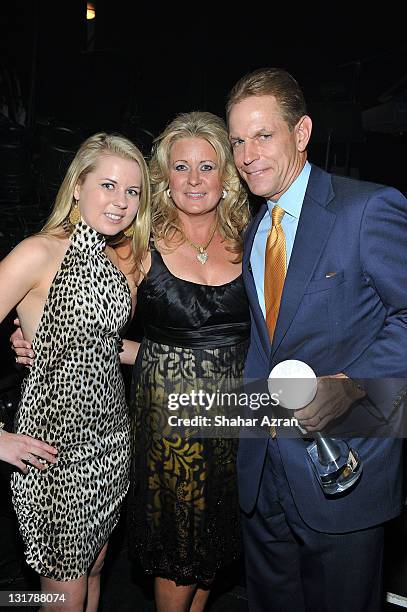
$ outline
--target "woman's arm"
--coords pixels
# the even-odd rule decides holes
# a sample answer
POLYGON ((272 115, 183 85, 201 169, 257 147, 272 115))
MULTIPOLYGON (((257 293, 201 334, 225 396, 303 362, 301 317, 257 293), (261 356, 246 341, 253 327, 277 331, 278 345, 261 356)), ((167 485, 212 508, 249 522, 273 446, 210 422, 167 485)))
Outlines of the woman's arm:
POLYGON ((0 263, 0 321, 1 323, 11 310, 22 301, 25 296, 32 290, 40 284, 45 269, 49 266, 50 260, 50 251, 44 238, 39 236, 33 236, 23 241, 14 248, 0 263))
POLYGON ((125 339, 123 341, 123 349, 120 353, 120 363, 128 365, 133 365, 136 359, 140 345, 138 342, 125 339))
MULTIPOLYGON (((26 295, 40 284, 44 274, 50 264, 52 253, 44 237, 34 236, 25 240, 15 247, 11 253, 0 262, 0 323, 10 311, 24 299, 26 295)), ((50 463, 55 463, 55 456, 57 452, 55 448, 45 443, 25 435, 11 433, 4 431, 2 422, 0 425, 0 460, 5 461, 19 468, 25 473, 27 472, 27 462, 41 471, 48 466, 38 459, 44 459, 50 463)))

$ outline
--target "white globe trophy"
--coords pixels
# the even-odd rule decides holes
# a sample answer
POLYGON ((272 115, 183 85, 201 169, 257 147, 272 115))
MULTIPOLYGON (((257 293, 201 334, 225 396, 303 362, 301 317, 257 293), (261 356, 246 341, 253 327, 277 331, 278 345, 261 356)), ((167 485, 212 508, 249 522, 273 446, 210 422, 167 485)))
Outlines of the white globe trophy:
MULTIPOLYGON (((331 438, 318 431, 311 433, 299 426, 297 427, 306 438, 313 434, 314 442, 307 447, 307 451, 316 476, 325 494, 330 495, 338 494, 348 489, 360 478, 362 471, 362 463, 357 452, 349 446, 344 440, 331 438)), ((288 410, 298 410, 309 404, 315 397, 317 390, 317 378, 311 367, 299 360, 286 360, 276 365, 270 373, 268 381, 269 392, 278 394, 280 406, 288 410)))

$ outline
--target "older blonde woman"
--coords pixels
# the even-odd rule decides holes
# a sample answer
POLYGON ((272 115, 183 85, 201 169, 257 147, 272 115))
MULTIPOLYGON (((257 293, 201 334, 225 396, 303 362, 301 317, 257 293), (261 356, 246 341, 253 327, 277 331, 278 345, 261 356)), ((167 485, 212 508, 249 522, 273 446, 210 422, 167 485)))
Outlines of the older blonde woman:
POLYGON ((150 168, 152 184, 152 225, 153 247, 143 263, 146 275, 139 285, 137 301, 145 335, 135 364, 132 397, 134 413, 132 445, 133 458, 129 515, 129 533, 131 550, 146 572, 155 576, 156 607, 159 612, 201 611, 205 606, 211 584, 218 570, 237 558, 240 552, 239 515, 235 474, 236 439, 204 438, 199 432, 180 434, 179 430, 168 431, 165 424, 168 389, 180 393, 201 389, 230 389, 242 374, 249 333, 249 313, 241 275, 242 232, 249 219, 247 198, 234 167, 224 121, 211 113, 194 112, 174 118, 155 143, 150 168))

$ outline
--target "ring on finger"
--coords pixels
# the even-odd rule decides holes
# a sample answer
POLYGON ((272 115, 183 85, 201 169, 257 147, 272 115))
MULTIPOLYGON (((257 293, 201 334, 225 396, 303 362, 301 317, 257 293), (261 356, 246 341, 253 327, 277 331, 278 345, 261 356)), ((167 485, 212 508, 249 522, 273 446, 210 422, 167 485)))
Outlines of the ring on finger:
POLYGON ((28 457, 27 460, 28 462, 32 462, 32 460, 34 457, 35 456, 31 453, 28 453, 28 457))

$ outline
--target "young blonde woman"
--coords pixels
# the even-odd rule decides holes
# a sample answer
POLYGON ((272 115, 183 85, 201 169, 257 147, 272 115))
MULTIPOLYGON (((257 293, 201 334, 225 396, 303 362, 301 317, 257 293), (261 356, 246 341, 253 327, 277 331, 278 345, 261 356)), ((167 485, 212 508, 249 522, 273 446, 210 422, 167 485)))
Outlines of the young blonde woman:
MULTIPOLYGON (((57 196, 53 212, 42 231, 19 244, 0 264, 0 321, 15 305, 26 341, 31 342, 35 357, 23 386, 16 422, 16 435, 36 437, 58 449, 56 461, 47 463, 45 469, 34 469, 44 461, 34 445, 23 458, 28 462, 28 473, 15 472, 12 479, 13 501, 25 546, 26 562, 40 575, 42 590, 55 595, 52 610, 62 609, 66 612, 97 611, 99 595, 99 577, 108 539, 116 523, 129 484, 129 424, 119 360, 121 345, 120 332, 130 317, 135 284, 130 287, 123 273, 118 270, 113 249, 106 247, 106 240, 114 236, 131 235, 136 269, 147 248, 150 226, 148 170, 142 155, 135 145, 122 136, 99 133, 85 140, 71 164, 57 196)), ((43 598, 42 609, 48 611, 49 599, 43 598)))

